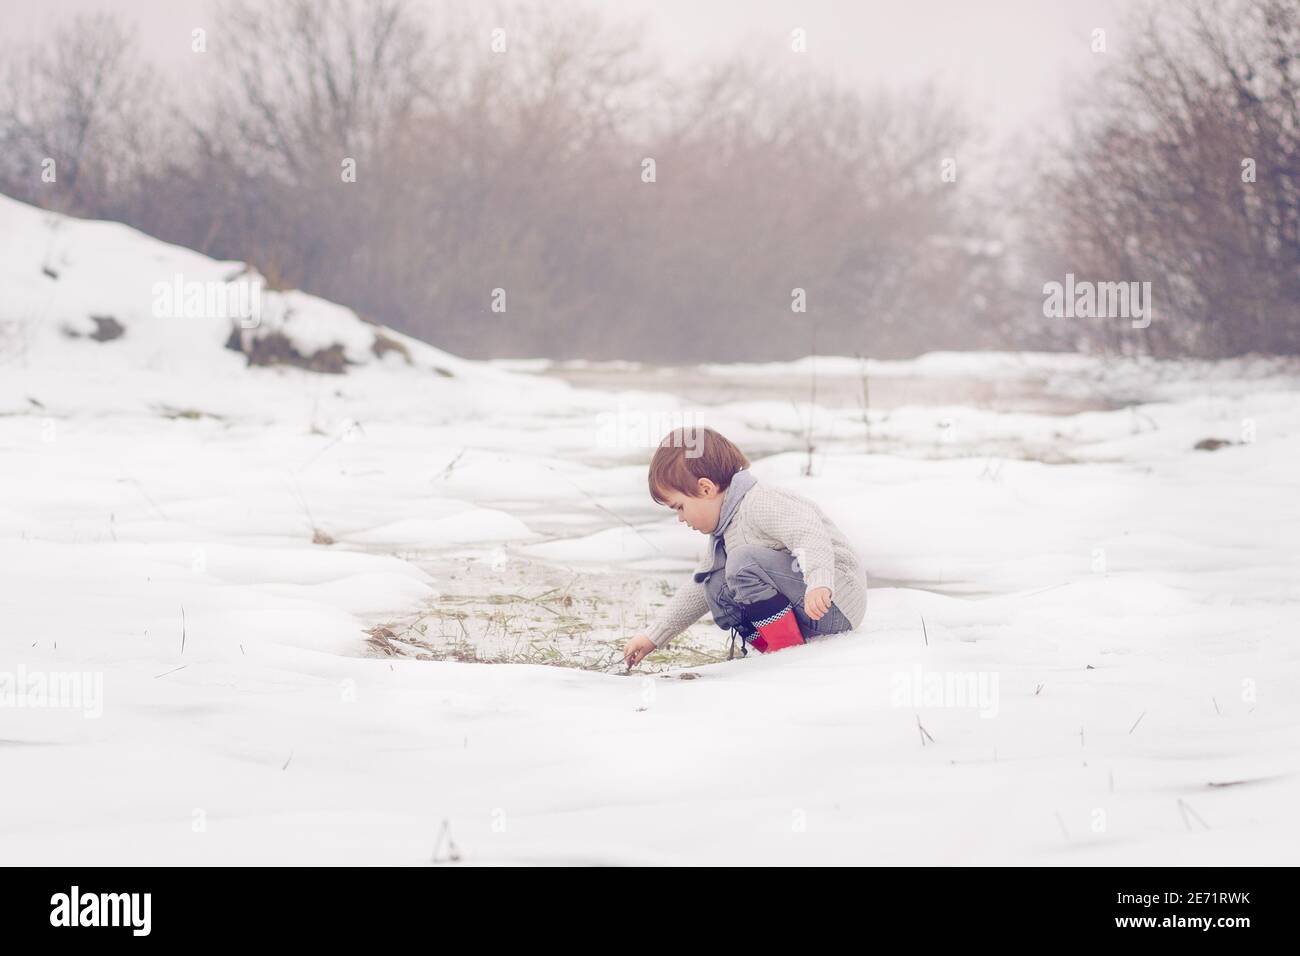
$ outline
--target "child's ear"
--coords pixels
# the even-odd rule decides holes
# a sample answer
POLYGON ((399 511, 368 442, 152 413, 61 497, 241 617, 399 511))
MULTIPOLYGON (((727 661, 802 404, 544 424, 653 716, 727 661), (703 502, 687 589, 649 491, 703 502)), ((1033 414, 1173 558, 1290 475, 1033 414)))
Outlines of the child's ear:
POLYGON ((699 497, 712 497, 717 491, 717 486, 711 479, 705 478, 698 478, 697 485, 699 492, 699 497))

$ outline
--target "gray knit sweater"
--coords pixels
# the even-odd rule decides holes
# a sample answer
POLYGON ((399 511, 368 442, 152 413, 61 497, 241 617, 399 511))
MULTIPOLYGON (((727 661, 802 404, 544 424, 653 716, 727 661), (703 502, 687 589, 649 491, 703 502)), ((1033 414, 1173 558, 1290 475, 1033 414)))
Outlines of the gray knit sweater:
MULTIPOLYGON (((723 542, 728 553, 738 546, 748 544, 786 551, 797 557, 808 588, 828 587, 833 601, 856 628, 865 618, 867 579, 858 556, 843 534, 815 503, 791 491, 757 482, 744 495, 734 516, 724 529, 723 542)), ((652 624, 647 635, 657 647, 662 647, 709 611, 704 583, 692 579, 677 591, 652 624)), ((711 545, 695 571, 704 573, 712 567, 713 550, 711 545)))

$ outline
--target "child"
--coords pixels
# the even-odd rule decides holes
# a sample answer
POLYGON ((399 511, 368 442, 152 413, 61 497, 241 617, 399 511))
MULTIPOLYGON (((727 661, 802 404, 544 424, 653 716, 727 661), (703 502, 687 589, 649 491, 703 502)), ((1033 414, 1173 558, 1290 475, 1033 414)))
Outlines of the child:
POLYGON ((844 631, 860 626, 865 614, 867 581, 858 557, 839 529, 812 502, 792 492, 757 482, 748 468, 750 463, 735 445, 712 429, 678 428, 664 438, 652 458, 648 478, 651 498, 677 511, 679 520, 709 537, 710 548, 691 579, 679 589, 646 634, 636 636, 625 645, 624 660, 630 668, 710 611, 719 627, 731 630, 732 655, 737 634, 742 637, 742 652, 748 654, 747 643, 767 654, 803 642, 810 637, 844 631))

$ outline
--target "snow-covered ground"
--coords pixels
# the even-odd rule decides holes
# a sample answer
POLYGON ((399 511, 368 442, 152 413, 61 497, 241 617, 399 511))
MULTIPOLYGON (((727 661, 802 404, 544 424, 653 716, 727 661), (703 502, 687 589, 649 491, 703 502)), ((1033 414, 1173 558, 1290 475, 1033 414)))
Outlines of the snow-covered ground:
POLYGON ((0 198, 0 681, 0 765, 3 769, 0 857, 11 864, 429 863, 740 863, 1295 864, 1300 843, 1300 367, 1270 358, 1218 363, 1115 362, 1037 354, 929 355, 908 363, 826 357, 776 365, 679 368, 468 362, 382 329, 408 353, 371 349, 378 329, 339 307, 296 293, 264 293, 262 334, 278 329, 305 354, 339 343, 351 363, 343 375, 245 364, 226 317, 164 314, 156 283, 226 281, 244 271, 107 224, 61 220, 0 198), (723 662, 722 633, 706 619, 634 676, 606 666, 684 575, 703 541, 649 501, 643 472, 653 441, 680 423, 716 426, 750 452, 757 477, 812 495, 856 540, 874 583, 863 628, 778 655, 723 662), (91 338, 110 318, 124 331, 106 342, 91 338))

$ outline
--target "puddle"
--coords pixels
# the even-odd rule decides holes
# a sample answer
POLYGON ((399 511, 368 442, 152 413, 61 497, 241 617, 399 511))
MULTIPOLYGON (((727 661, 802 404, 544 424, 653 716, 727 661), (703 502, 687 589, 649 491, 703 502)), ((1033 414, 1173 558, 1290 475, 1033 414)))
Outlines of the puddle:
MULTIPOLYGON (((667 603, 679 578, 656 572, 567 567, 497 550, 451 557, 431 557, 415 562, 432 576, 439 594, 414 613, 375 623, 366 634, 370 654, 481 663, 531 663, 621 673, 622 648, 628 639, 644 632, 661 607, 667 603)), ((707 616, 637 668, 636 674, 645 674, 718 662, 727 659, 727 635, 707 616)))
MULTIPOLYGON (((1122 408, 1126 404, 1099 395, 1087 398, 1051 392, 1045 376, 1028 374, 1023 377, 989 379, 966 376, 875 376, 867 381, 870 408, 873 412, 911 406, 938 406, 965 405, 987 411, 1065 416, 1090 411, 1104 411, 1122 408)), ((552 366, 532 374, 563 380, 575 386, 618 392, 630 390, 671 393, 692 404, 715 405, 759 399, 806 404, 813 393, 811 375, 790 373, 763 376, 760 390, 756 390, 754 372, 704 372, 693 366, 644 366, 639 368, 552 366)), ((818 374, 815 385, 816 404, 834 409, 863 407, 863 381, 859 376, 818 374)))

